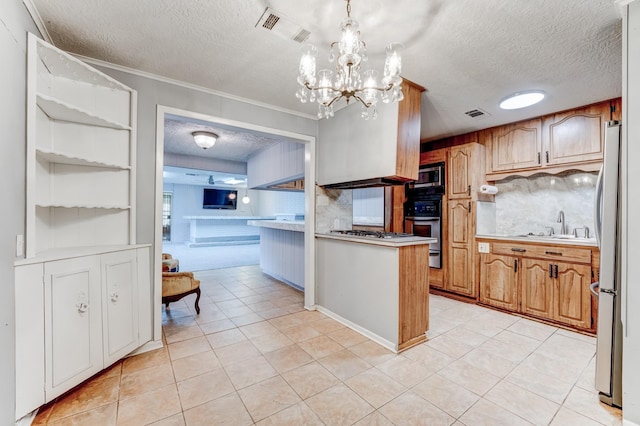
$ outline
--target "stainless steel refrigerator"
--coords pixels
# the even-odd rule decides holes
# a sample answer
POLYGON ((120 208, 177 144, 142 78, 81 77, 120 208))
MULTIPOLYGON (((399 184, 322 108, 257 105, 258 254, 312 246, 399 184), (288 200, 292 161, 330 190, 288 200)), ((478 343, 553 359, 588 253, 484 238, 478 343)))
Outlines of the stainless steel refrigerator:
POLYGON ((622 407, 622 334, 621 311, 621 245, 620 169, 621 123, 613 121, 607 124, 606 129, 603 164, 597 182, 595 194, 595 226, 596 236, 600 250, 600 269, 598 281, 591 285, 591 290, 598 298, 597 350, 596 355, 596 372, 595 385, 600 394, 600 400, 606 404, 622 407))

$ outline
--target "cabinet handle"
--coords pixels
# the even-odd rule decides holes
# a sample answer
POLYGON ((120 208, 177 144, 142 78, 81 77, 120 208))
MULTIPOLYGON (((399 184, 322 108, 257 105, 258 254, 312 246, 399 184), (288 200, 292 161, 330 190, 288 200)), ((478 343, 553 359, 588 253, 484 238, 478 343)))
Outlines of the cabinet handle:
POLYGON ((468 202, 468 210, 470 214, 471 212, 471 202, 468 202))
POLYGON ((546 151, 545 155, 546 157, 546 163, 549 163, 549 151, 546 151))
POLYGON ((553 278, 553 265, 551 264, 549 264, 549 277, 552 278, 553 278))
POLYGON ((526 252, 526 249, 518 248, 511 248, 511 251, 515 252, 519 252, 523 253, 526 252))
POLYGON ((78 302, 76 305, 78 312, 81 314, 85 313, 88 309, 89 306, 88 303, 82 302, 78 302))
POLYGON ((471 185, 468 185, 468 189, 467 193, 468 191, 468 196, 472 195, 471 194, 471 185))
POLYGON ((558 267, 557 263, 554 267, 554 272, 555 278, 558 278, 558 267))
POLYGON ((517 259, 514 259, 514 273, 517 273, 517 269, 518 261, 517 259))
POLYGON ((545 254, 550 255, 562 256, 564 254, 561 252, 545 251, 545 254))
POLYGON ((118 293, 117 292, 113 292, 110 296, 112 302, 117 302, 119 297, 118 293))
POLYGON ((537 163, 540 164, 541 164, 541 154, 539 151, 537 154, 537 163))

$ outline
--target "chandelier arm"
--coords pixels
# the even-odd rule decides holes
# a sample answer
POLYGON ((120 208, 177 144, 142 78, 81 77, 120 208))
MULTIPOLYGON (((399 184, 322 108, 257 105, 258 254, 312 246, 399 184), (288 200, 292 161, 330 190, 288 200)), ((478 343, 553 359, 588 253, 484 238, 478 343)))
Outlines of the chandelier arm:
POLYGON ((371 103, 368 103, 363 100, 360 96, 354 94, 353 97, 357 99, 361 104, 367 108, 371 107, 371 103))
POLYGON ((345 95, 341 95, 333 98, 328 104, 323 104, 328 107, 332 106, 333 103, 343 98, 344 96, 345 95))

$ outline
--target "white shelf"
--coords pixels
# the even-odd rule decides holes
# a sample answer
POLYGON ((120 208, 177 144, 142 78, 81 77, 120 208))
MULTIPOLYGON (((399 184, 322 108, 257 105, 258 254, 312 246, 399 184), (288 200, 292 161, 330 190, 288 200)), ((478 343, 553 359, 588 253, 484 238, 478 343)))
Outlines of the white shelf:
POLYGON ((72 122, 89 125, 116 129, 121 130, 131 130, 131 127, 96 116, 87 111, 80 109, 49 96, 39 93, 37 95, 37 104, 51 119, 55 120, 72 122))
POLYGON ((97 167, 125 170, 130 170, 131 166, 125 166, 100 162, 74 156, 68 154, 41 149, 37 149, 36 152, 38 156, 47 160, 53 163, 77 165, 97 167))
POLYGON ((97 209, 120 210, 127 210, 131 208, 131 206, 125 205, 113 205, 87 204, 83 205, 71 204, 42 203, 36 203, 36 207, 49 208, 66 208, 70 209, 74 208, 89 209, 97 209))
POLYGON ((119 90, 130 90, 128 87, 107 75, 91 67, 67 53, 53 47, 40 40, 37 40, 38 48, 38 56, 48 71, 53 75, 88 84, 119 90))

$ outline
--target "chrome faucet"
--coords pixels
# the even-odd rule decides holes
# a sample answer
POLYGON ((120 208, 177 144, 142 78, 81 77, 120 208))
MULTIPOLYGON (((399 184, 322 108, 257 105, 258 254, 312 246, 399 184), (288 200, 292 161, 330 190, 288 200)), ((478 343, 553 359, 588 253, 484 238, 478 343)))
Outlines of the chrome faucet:
POLYGON ((548 236, 550 236, 554 235, 554 228, 552 227, 545 227, 545 229, 549 230, 548 236))
POLYGON ((575 228, 574 231, 574 237, 578 237, 578 231, 579 229, 583 229, 584 231, 584 238, 590 238, 590 232, 589 227, 585 225, 584 227, 580 228, 575 228))
POLYGON ((569 232, 568 231, 565 221, 565 215, 562 209, 561 211, 560 209, 557 221, 559 223, 561 223, 560 232, 561 235, 565 235, 569 232))

